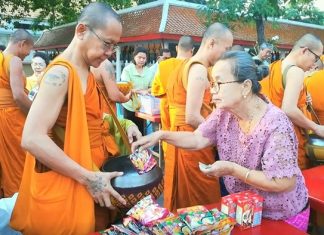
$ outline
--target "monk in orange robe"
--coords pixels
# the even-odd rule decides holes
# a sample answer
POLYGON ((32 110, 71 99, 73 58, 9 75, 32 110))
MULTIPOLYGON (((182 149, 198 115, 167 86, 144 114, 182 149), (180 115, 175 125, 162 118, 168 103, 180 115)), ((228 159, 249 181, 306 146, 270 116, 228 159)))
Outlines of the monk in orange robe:
MULTIPOLYGON (((160 110, 161 122, 162 130, 170 130, 169 108, 166 95, 168 80, 173 71, 186 59, 190 58, 192 55, 193 47, 194 40, 189 36, 183 36, 179 39, 179 43, 176 47, 177 53, 177 57, 168 59, 160 62, 152 84, 151 91, 152 95, 160 98, 160 110)), ((166 144, 164 141, 162 144, 164 156, 165 161, 168 161, 166 154, 166 144)))
MULTIPOLYGON (((91 72, 93 73, 97 83, 108 98, 109 103, 113 109, 115 113, 117 113, 116 104, 116 102, 122 103, 126 102, 130 99, 131 93, 131 92, 125 95, 119 90, 117 84, 116 85, 115 73, 113 65, 109 60, 104 60, 98 68, 91 67, 91 72)), ((104 107, 103 108, 105 113, 109 113, 108 108, 106 103, 103 103, 104 107)))
POLYGON ((93 75, 89 72, 90 66, 98 67, 102 61, 112 54, 122 32, 122 28, 119 17, 110 7, 103 3, 90 3, 82 12, 78 20, 73 40, 64 52, 54 60, 45 73, 41 83, 40 88, 31 108, 26 121, 22 139, 22 146, 31 154, 27 155, 22 182, 17 200, 11 219, 11 227, 25 234, 88 234, 98 229, 103 229, 112 221, 114 212, 108 213, 107 207, 111 208, 110 196, 114 197, 122 203, 126 203, 124 199, 111 187, 110 180, 115 177, 120 176, 123 172, 115 172, 107 173, 98 171, 107 157, 111 153, 111 149, 107 149, 107 128, 103 123, 100 107, 100 98, 93 75))
MULTIPOLYGON (((317 116, 319 120, 322 125, 324 124, 324 98, 323 94, 324 80, 324 69, 322 64, 321 67, 317 68, 320 70, 314 72, 305 79, 305 84, 308 94, 311 96, 312 100, 312 105, 317 116)), ((312 115, 312 121, 317 122, 316 118, 312 115)), ((324 55, 323 57, 323 62, 324 60, 324 55)))
MULTIPOLYGON (((232 34, 226 27, 219 23, 215 23, 208 27, 203 37, 202 43, 196 55, 192 57, 189 61, 185 61, 177 67, 176 71, 169 78, 166 92, 168 101, 170 118, 170 130, 175 131, 194 131, 199 124, 203 122, 208 114, 203 107, 203 103, 209 104, 211 100, 210 91, 210 83, 208 77, 208 67, 212 66, 223 53, 232 46, 233 38, 232 34)), ((189 151, 167 144, 167 158, 164 179, 164 206, 170 210, 174 211, 179 208, 203 204, 215 203, 220 200, 220 192, 219 183, 213 179, 207 177, 200 172, 198 165, 199 161, 209 165, 215 161, 215 152, 212 148, 208 148, 197 151, 189 151)))
POLYGON ((318 60, 323 50, 323 46, 320 39, 310 34, 306 34, 299 39, 295 44, 292 50, 284 60, 275 62, 269 67, 269 76, 261 81, 262 88, 262 92, 270 99, 272 103, 281 108, 293 122, 295 131, 299 142, 298 151, 298 164, 301 169, 305 169, 309 167, 309 162, 306 156, 304 147, 306 139, 303 134, 303 130, 311 130, 320 136, 324 137, 324 127, 317 124, 310 119, 310 115, 307 111, 306 106, 306 91, 303 85, 304 81, 304 72, 311 69, 318 60))
POLYGON ((1 181, 1 186, 5 197, 11 197, 14 193, 18 192, 22 176, 26 153, 20 146, 23 128, 26 116, 30 107, 31 103, 27 96, 27 92, 25 88, 26 79, 24 74, 22 61, 30 52, 34 44, 32 35, 24 29, 18 29, 11 36, 7 48, 2 52, 0 52, 0 152, 0 165, 2 170, 1 181))

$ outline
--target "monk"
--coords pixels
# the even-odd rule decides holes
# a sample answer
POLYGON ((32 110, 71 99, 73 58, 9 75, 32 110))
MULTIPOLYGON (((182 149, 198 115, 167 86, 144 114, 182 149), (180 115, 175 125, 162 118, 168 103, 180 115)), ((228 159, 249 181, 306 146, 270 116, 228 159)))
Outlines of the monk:
MULTIPOLYGON (((116 81, 114 67, 112 63, 108 60, 104 60, 98 68, 91 67, 91 72, 93 73, 96 80, 98 84, 109 100, 109 102, 116 114, 117 111, 115 102, 123 103, 126 102, 130 99, 131 93, 131 92, 126 95, 123 94, 118 88, 116 84, 116 81)), ((107 107, 104 108, 105 113, 109 113, 107 107)))
MULTIPOLYGON (((324 98, 322 94, 323 92, 324 72, 324 68, 322 60, 321 59, 318 65, 317 64, 317 69, 308 76, 306 78, 304 83, 308 94, 310 95, 312 103, 313 108, 317 117, 316 119, 316 117, 312 115, 312 120, 315 122, 319 121, 317 119, 318 117, 320 124, 324 124, 324 98)), ((323 55, 323 59, 324 61, 324 57, 323 55)))
POLYGON ((9 43, 5 50, 0 53, 0 147, 1 151, 0 158, 0 167, 2 170, 1 183, 5 198, 6 197, 11 197, 14 193, 18 192, 22 176, 26 153, 20 146, 23 128, 26 116, 30 107, 31 103, 27 96, 27 91, 25 90, 26 78, 23 69, 23 60, 30 52, 34 44, 32 35, 27 31, 23 29, 18 29, 10 36, 9 43))
POLYGON ((261 81, 262 88, 262 92, 270 99, 272 103, 281 108, 293 122, 295 131, 299 142, 298 149, 298 163, 300 168, 305 169, 309 167, 309 162, 306 156, 304 147, 306 139, 303 134, 303 130, 311 130, 320 136, 324 137, 324 127, 317 124, 310 119, 310 115, 307 111, 306 106, 306 91, 303 85, 304 83, 305 71, 310 70, 319 59, 323 49, 323 45, 319 38, 311 34, 307 34, 303 36, 296 42, 291 51, 285 59, 272 63, 269 70, 270 72, 268 77, 261 81))
MULTIPOLYGON (((210 85, 208 74, 208 67, 212 66, 222 54, 232 46, 233 40, 233 36, 229 29, 219 23, 215 23, 208 27, 203 36, 201 45, 197 53, 188 61, 184 61, 168 79, 168 83, 166 92, 168 101, 170 118, 170 130, 175 131, 194 131, 199 124, 203 122, 209 113, 205 107, 211 102, 210 85)), ((165 169, 164 206, 173 212, 178 208, 187 207, 202 204, 207 204, 214 203, 220 200, 220 191, 218 182, 210 178, 202 175, 198 167, 198 163, 212 164, 215 160, 215 151, 211 148, 207 148, 197 151, 190 151, 175 147, 168 144, 166 158, 170 158, 165 169)))
POLYGON ((113 221, 113 216, 116 212, 106 208, 112 208, 110 197, 114 197, 121 203, 126 204, 125 200, 113 189, 110 182, 112 178, 120 176, 123 172, 111 172, 107 173, 98 171, 109 154, 107 147, 107 128, 103 123, 100 107, 100 96, 96 86, 93 74, 89 72, 90 66, 97 67, 108 57, 112 54, 122 34, 122 27, 119 16, 110 7, 103 3, 91 3, 82 10, 75 29, 74 37, 69 45, 48 67, 44 74, 39 90, 28 115, 25 125, 22 140, 22 146, 31 154, 27 154, 22 182, 16 204, 11 219, 11 227, 25 234, 88 234, 96 230, 103 229, 113 221))
MULTIPOLYGON (((176 45, 177 57, 175 58, 171 58, 160 62, 152 84, 151 92, 153 96, 160 98, 160 108, 161 122, 162 130, 170 130, 169 109, 167 101, 166 92, 168 81, 168 79, 174 70, 186 59, 190 58, 192 55, 194 43, 193 39, 189 36, 182 36, 179 40, 177 47, 176 45)), ((167 143, 163 142, 163 149, 165 162, 166 166, 168 160, 166 156, 166 144, 167 143)))

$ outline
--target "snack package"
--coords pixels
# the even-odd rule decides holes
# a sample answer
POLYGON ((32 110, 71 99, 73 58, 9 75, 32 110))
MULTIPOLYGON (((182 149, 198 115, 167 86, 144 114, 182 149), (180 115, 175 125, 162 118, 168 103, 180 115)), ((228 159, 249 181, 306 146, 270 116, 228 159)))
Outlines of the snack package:
POLYGON ((159 222, 158 226, 162 231, 163 233, 161 234, 167 234, 174 235, 172 234, 179 235, 188 235, 192 234, 192 232, 188 225, 178 217, 169 217, 160 222, 159 222))
POLYGON ((181 214, 191 212, 208 212, 208 209, 205 207, 201 205, 196 205, 198 206, 194 206, 185 208, 181 208, 177 209, 177 214, 181 214))
POLYGON ((127 217, 123 219, 123 225, 130 230, 137 234, 142 235, 153 235, 156 233, 151 232, 149 228, 146 227, 139 222, 134 219, 135 218, 129 217, 127 217))
POLYGON ((262 213, 263 199, 260 195, 255 194, 251 194, 248 196, 243 196, 237 200, 236 220, 239 225, 241 225, 241 228, 246 229, 244 228, 254 227, 261 224, 262 217, 262 213))
POLYGON ((105 235, 136 235, 136 233, 135 233, 130 230, 126 228, 122 225, 111 225, 113 226, 108 229, 107 229, 100 234, 105 235))
POLYGON ((178 215, 188 226, 194 234, 198 234, 205 233, 212 230, 215 222, 215 220, 212 214, 208 211, 192 211, 190 212, 186 212, 178 215))
POLYGON ((141 223, 146 226, 151 226, 153 225, 155 221, 165 218, 172 215, 166 208, 161 207, 157 204, 151 194, 140 201, 132 208, 126 214, 137 220, 141 223))
POLYGON ((209 211, 213 216, 215 220, 215 222, 211 231, 200 233, 196 233, 199 234, 203 234, 224 235, 230 235, 230 234, 236 223, 235 219, 234 219, 223 213, 216 208, 213 209, 209 211))
POLYGON ((152 154, 150 150, 146 149, 139 151, 137 148, 134 153, 129 156, 130 159, 132 163, 137 170, 139 174, 142 174, 148 172, 152 169, 157 165, 157 163, 152 154))
POLYGON ((237 198, 232 195, 228 195, 224 197, 222 197, 221 202, 221 211, 229 216, 233 218, 236 218, 236 204, 237 198))

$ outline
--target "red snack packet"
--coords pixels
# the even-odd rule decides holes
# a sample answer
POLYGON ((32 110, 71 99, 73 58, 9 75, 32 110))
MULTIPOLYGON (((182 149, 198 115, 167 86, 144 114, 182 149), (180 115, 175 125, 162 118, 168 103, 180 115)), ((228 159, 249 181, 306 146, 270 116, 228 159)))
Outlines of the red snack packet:
POLYGON ((134 153, 129 156, 130 159, 132 163, 137 170, 139 174, 142 174, 148 172, 152 169, 157 165, 157 163, 153 156, 152 152, 150 150, 146 149, 140 151, 137 149, 134 153))

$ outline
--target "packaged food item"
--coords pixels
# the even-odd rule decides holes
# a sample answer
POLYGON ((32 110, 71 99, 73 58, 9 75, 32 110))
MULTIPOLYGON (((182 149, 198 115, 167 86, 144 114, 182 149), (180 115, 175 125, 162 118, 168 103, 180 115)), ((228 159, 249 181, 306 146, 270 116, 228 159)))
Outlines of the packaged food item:
POLYGON ((221 202, 221 211, 229 216, 233 218, 236 218, 236 214, 237 198, 232 194, 224 197, 222 197, 221 202))
POLYGON ((239 225, 241 225, 241 228, 246 229, 244 228, 254 227, 261 224, 262 217, 262 213, 263 199, 260 195, 254 194, 250 194, 252 195, 242 197, 237 200, 236 220, 239 225))
POLYGON ((179 216, 188 226, 192 231, 195 234, 200 234, 203 232, 207 232, 212 230, 215 222, 215 220, 212 214, 207 210, 207 212, 205 211, 192 211, 186 212, 179 214, 179 216))
POLYGON ((180 219, 180 217, 169 217, 160 222, 159 221, 158 227, 162 230, 163 234, 187 235, 193 234, 191 230, 185 222, 180 219))
POLYGON ((181 214, 191 212, 208 212, 208 209, 205 207, 201 205, 196 205, 198 206, 194 206, 185 208, 181 208, 177 209, 177 214, 181 214))
POLYGON ((113 225, 108 229, 107 229, 100 234, 104 235, 137 235, 137 234, 126 228, 122 225, 113 225))
POLYGON ((166 208, 161 207, 157 204, 151 194, 140 201, 131 209, 127 212, 127 216, 128 215, 142 223, 143 225, 147 226, 151 226, 153 225, 155 221, 165 218, 172 215, 166 208))
POLYGON ((153 235, 156 233, 151 232, 149 228, 147 227, 146 227, 136 220, 134 218, 130 217, 127 217, 123 219, 123 225, 130 230, 136 233, 136 234, 143 235, 153 235))
POLYGON ((152 152, 150 150, 146 149, 139 151, 139 149, 137 149, 134 153, 129 156, 130 159, 132 163, 137 170, 139 174, 142 174, 148 172, 152 169, 157 165, 157 163, 153 156, 152 152))

